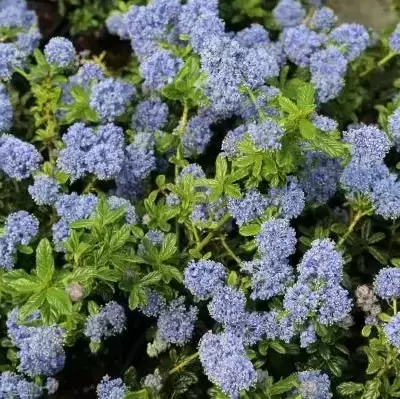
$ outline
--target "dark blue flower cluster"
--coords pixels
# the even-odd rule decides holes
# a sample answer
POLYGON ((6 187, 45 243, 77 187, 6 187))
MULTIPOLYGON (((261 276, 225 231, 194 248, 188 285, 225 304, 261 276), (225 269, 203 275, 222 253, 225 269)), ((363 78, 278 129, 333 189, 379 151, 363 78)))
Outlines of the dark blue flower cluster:
POLYGON ((195 323, 197 319, 198 309, 194 306, 186 307, 184 297, 180 297, 169 302, 166 307, 162 309, 158 317, 157 324, 157 334, 160 339, 167 343, 170 343, 178 345, 183 345, 191 340, 194 331, 195 323))
MULTIPOLYGON (((369 197, 375 209, 375 213, 381 216, 385 219, 397 219, 400 215, 400 207, 398 199, 400 196, 400 183, 396 173, 391 173, 384 162, 384 158, 391 148, 392 144, 386 133, 374 126, 361 125, 358 127, 352 128, 344 133, 344 140, 350 144, 352 159, 344 170, 341 178, 341 182, 350 198, 358 194, 362 194, 369 197)), ((394 119, 392 117, 390 126, 393 126, 394 119)))
POLYGON ((306 252, 302 260, 298 266, 298 275, 296 283, 291 287, 287 291, 284 298, 284 307, 290 313, 290 317, 297 323, 304 323, 311 315, 315 315, 316 319, 322 324, 328 325, 339 322, 347 316, 351 309, 351 301, 348 292, 341 286, 342 278, 343 258, 335 249, 335 243, 328 239, 322 240, 315 240, 312 244, 311 248, 306 252))
POLYGON ((122 128, 111 123, 101 126, 95 131, 91 128, 86 126, 82 123, 74 123, 63 136, 65 148, 61 150, 58 159, 58 165, 61 170, 69 174, 72 181, 83 177, 88 174, 94 174, 98 179, 105 180, 115 179, 121 171, 124 159, 124 137, 122 128))
POLYGON ((39 44, 41 37, 38 27, 37 17, 34 11, 28 9, 26 2, 23 0, 19 1, 4 1, 0 2, 0 27, 2 34, 6 39, 0 43, 0 78, 6 80, 10 80, 15 68, 21 68, 24 64, 25 58, 30 55, 39 44))
POLYGON ((120 334, 125 330, 126 318, 125 312, 122 306, 115 302, 109 302, 97 313, 88 317, 84 331, 84 335, 89 338, 91 342, 98 343, 102 342, 103 339, 120 334))
POLYGON ((98 385, 96 391, 98 399, 123 399, 125 395, 128 390, 127 386, 124 384, 121 378, 111 379, 107 374, 98 385))
POLYGON ((27 245, 37 236, 39 229, 39 223, 35 216, 32 215, 25 211, 19 211, 9 215, 6 220, 4 228, 4 233, 0 238, 0 267, 7 270, 13 268, 17 251, 18 245, 27 245))
MULTIPOLYGON (((7 321, 8 333, 12 340, 19 350, 18 355, 20 361, 19 370, 30 377, 43 376, 53 376, 63 369, 65 361, 65 354, 63 346, 65 331, 57 325, 48 327, 28 327, 18 324, 19 313, 18 309, 14 309, 9 315, 7 321)), ((32 316, 37 319, 39 315, 35 314, 32 316)))
POLYGON ((28 178, 33 173, 38 170, 40 162, 42 161, 42 157, 38 150, 31 144, 23 141, 13 136, 7 134, 0 136, 0 170, 10 178, 19 181, 28 178))

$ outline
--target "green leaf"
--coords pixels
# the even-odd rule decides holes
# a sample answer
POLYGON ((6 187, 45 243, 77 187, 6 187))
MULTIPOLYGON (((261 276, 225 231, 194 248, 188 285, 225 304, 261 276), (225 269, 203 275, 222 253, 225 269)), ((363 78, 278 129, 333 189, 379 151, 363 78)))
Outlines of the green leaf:
POLYGON ((386 313, 383 313, 383 312, 379 314, 378 317, 381 321, 386 322, 386 323, 391 321, 392 317, 386 313))
POLYGON ((89 347, 91 351, 91 353, 96 353, 100 350, 101 346, 101 342, 92 341, 89 343, 89 347))
POLYGON ((167 234, 164 239, 159 253, 159 258, 160 256, 161 261, 166 261, 172 257, 177 251, 177 242, 176 235, 174 234, 167 234))
POLYGON ((36 279, 32 278, 21 278, 16 280, 12 280, 7 283, 7 286, 18 292, 18 293, 25 294, 37 292, 41 288, 40 284, 36 279))
POLYGON ((42 307, 43 303, 44 303, 46 298, 45 294, 42 290, 41 292, 36 293, 31 296, 25 301, 24 305, 20 307, 19 314, 21 319, 24 320, 33 313, 42 307))
POLYGON ((349 150, 348 145, 343 142, 337 135, 330 133, 320 133, 311 139, 307 138, 308 142, 314 149, 324 152, 333 158, 344 158, 349 156, 349 150))
POLYGON ((240 227, 239 231, 240 235, 245 236, 255 236, 260 233, 261 229, 261 226, 258 224, 248 224, 250 225, 242 226, 240 227))
POLYGON ((382 250, 379 249, 375 247, 370 246, 369 248, 368 246, 368 250, 371 254, 377 261, 383 265, 387 265, 388 261, 388 254, 382 250))
POLYGON ((154 285, 161 281, 162 277, 161 273, 159 271, 155 271, 148 274, 141 278, 139 282, 140 286, 146 287, 154 285))
POLYGON ((224 185, 224 192, 230 197, 238 199, 240 198, 241 194, 240 190, 238 186, 234 184, 224 185))
POLYGON ((298 88, 297 95, 297 104, 300 109, 303 109, 313 107, 315 102, 315 90, 312 84, 308 83, 304 83, 298 88))
POLYGON ((68 295, 65 291, 54 287, 49 287, 46 292, 46 298, 51 308, 52 308, 60 315, 68 315, 72 310, 72 304, 68 295))
POLYGON ((393 258, 389 261, 391 262, 393 266, 398 267, 400 267, 400 258, 393 258))
POLYGON ((317 129, 312 122, 306 119, 301 119, 299 122, 299 126, 300 132, 303 138, 307 140, 314 140, 317 134, 317 129))
POLYGON ((382 396, 380 395, 381 381, 377 378, 374 379, 369 381, 366 384, 364 392, 361 398, 364 399, 378 399, 382 396))
POLYGON ((39 244, 36 251, 36 270, 38 278, 42 281, 47 283, 51 281, 53 277, 55 269, 54 264, 53 251, 50 242, 46 239, 42 239, 39 244))
POLYGON ((226 158, 222 156, 218 156, 216 160, 216 179, 219 181, 224 181, 226 176, 228 167, 227 163, 226 158))
POLYGON ((32 254, 34 251, 32 247, 27 245, 18 245, 17 248, 18 252, 28 255, 32 254))
POLYGON ((237 284, 238 280, 238 276, 236 272, 234 271, 230 271, 228 278, 228 282, 227 280, 228 285, 233 286, 235 286, 237 284))
POLYGON ((382 232, 379 232, 375 233, 368 238, 368 244, 374 244, 383 240, 386 238, 386 234, 385 234, 382 232))
POLYGON ((269 344, 269 346, 277 352, 281 354, 285 354, 286 352, 285 347, 277 341, 271 341, 269 344))
POLYGON ((147 291, 143 288, 138 285, 134 285, 130 293, 128 302, 129 304, 129 309, 134 310, 139 307, 146 304, 147 302, 147 291))
POLYGON ((80 229, 91 228, 93 225, 93 220, 77 220, 79 221, 75 221, 70 224, 71 228, 76 229, 80 229))
POLYGON ((168 283, 173 279, 179 282, 182 282, 183 280, 182 272, 176 267, 171 265, 166 265, 162 264, 161 266, 160 264, 160 270, 162 274, 163 278, 163 280, 167 283, 168 283))
POLYGON ((125 216, 126 212, 126 210, 125 206, 122 206, 117 209, 111 210, 109 210, 106 215, 106 216, 103 221, 104 225, 107 225, 112 224, 121 219, 125 216))
POLYGON ((94 276, 101 280, 106 281, 113 282, 117 282, 120 280, 121 276, 120 272, 117 270, 113 270, 107 267, 100 267, 102 268, 98 268, 94 274, 94 276))
POLYGON ((150 399, 150 397, 146 389, 144 389, 139 391, 133 392, 129 392, 126 394, 125 395, 123 399, 150 399))
POLYGON ((270 389, 270 395, 281 395, 285 393, 290 391, 297 386, 298 383, 296 378, 294 376, 290 376, 288 377, 280 380, 273 384, 273 385, 270 389))
POLYGON ((282 110, 290 115, 298 114, 299 110, 296 104, 288 98, 283 96, 280 96, 278 100, 279 102, 279 104, 282 109, 282 110))
POLYGON ((128 225, 123 225, 122 227, 113 233, 109 243, 110 250, 111 252, 115 252, 119 249, 123 247, 128 241, 130 236, 130 226, 128 225))
POLYGON ((372 327, 371 325, 365 325, 362 329, 361 333, 363 337, 369 338, 367 337, 369 337, 371 333, 372 327))
POLYGON ((156 179, 156 183, 159 188, 161 188, 165 185, 166 181, 166 177, 163 175, 158 175, 156 179))
POLYGON ((359 383, 349 382, 345 382, 341 384, 337 387, 337 389, 338 393, 342 396, 352 396, 363 391, 364 387, 364 385, 359 383))
POLYGON ((89 301, 87 307, 88 305, 88 311, 90 315, 93 315, 97 314, 100 310, 100 309, 99 305, 95 302, 93 301, 89 301))

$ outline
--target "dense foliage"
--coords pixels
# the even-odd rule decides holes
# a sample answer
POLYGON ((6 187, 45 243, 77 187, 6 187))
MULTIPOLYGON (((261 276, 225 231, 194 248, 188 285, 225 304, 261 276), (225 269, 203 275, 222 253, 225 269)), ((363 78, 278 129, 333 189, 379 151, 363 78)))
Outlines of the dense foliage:
POLYGON ((326 399, 335 397, 369 399, 400 397, 400 316, 396 299, 400 296, 400 155, 400 24, 378 33, 356 23, 340 23, 332 10, 315 1, 210 0, 94 1, 58 1, 61 13, 67 14, 70 38, 83 31, 107 27, 109 33, 132 45, 129 63, 118 69, 107 66, 104 57, 77 51, 71 39, 59 36, 42 41, 36 14, 21 0, 0 0, 0 219, 1 372, 0 398, 96 397, 100 399, 215 398, 326 399))

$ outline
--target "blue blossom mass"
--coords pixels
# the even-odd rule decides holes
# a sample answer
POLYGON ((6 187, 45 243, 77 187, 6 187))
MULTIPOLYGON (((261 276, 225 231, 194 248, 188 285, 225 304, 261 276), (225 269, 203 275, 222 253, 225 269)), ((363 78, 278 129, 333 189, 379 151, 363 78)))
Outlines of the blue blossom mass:
POLYGON ((126 317, 125 312, 122 306, 115 302, 109 302, 101 309, 99 313, 89 316, 85 326, 84 335, 89 338, 93 342, 100 342, 104 339, 113 336, 121 334, 125 330, 126 317))
POLYGON ((29 193, 35 202, 39 205, 53 205, 56 201, 60 192, 60 187, 56 180, 49 176, 45 175, 36 175, 34 178, 34 184, 28 187, 29 193))
POLYGON ((124 113, 128 104, 132 99, 136 92, 136 89, 130 84, 119 79, 107 78, 94 85, 90 97, 90 105, 98 114, 101 120, 111 122, 124 113))
POLYGON ((123 399, 125 395, 128 390, 127 386, 124 384, 121 378, 112 379, 107 375, 102 378, 101 382, 97 386, 96 392, 98 399, 123 399))
POLYGON ((64 68, 73 65, 76 56, 76 52, 74 47, 71 41, 63 37, 53 37, 48 43, 45 47, 44 53, 49 64, 60 68, 64 68))
POLYGON ((26 398, 32 399, 41 398, 43 394, 42 388, 35 384, 24 379, 23 376, 17 374, 9 371, 4 371, 0 376, 0 395, 5 398, 26 398))
POLYGON ((314 399, 321 398, 328 399, 333 397, 333 396, 330 390, 330 381, 329 377, 325 374, 318 370, 306 370, 297 374, 297 377, 300 383, 299 391, 302 398, 307 399, 314 399))
POLYGON ((219 385, 223 392, 233 398, 237 397, 242 389, 247 389, 255 384, 257 376, 253 365, 246 355, 243 343, 233 334, 226 333, 217 335, 209 331, 201 339, 199 343, 199 352, 200 358, 204 371, 210 380, 219 385))
POLYGON ((161 311, 157 321, 157 336, 167 343, 171 343, 182 346, 190 340, 194 331, 194 325, 197 319, 198 309, 194 306, 186 307, 184 302, 185 298, 180 296, 179 298, 171 301, 166 308, 161 311))
POLYGON ((192 294, 201 299, 205 299, 215 294, 223 286, 226 275, 226 271, 222 264, 214 261, 205 260, 203 261, 191 261, 184 270, 184 284, 192 294))
POLYGON ((384 330, 388 340, 392 345, 398 348, 400 347, 400 315, 398 312, 396 315, 392 317, 390 321, 385 325, 384 330))
POLYGON ((7 132, 10 128, 12 124, 13 114, 13 109, 8 95, 5 87, 2 83, 0 86, 0 132, 7 132))
POLYGON ((263 223, 261 227, 261 232, 256 236, 256 240, 260 253, 273 260, 283 259, 294 253, 296 242, 296 232, 289 224, 288 219, 276 219, 263 223))
POLYGON ((391 267, 393 268, 382 268, 376 276, 374 284, 374 292, 380 297, 387 300, 391 300, 400 296, 400 269, 391 267))
POLYGON ((290 27, 295 26, 300 24, 305 16, 306 13, 301 4, 300 1, 294 0, 280 0, 277 6, 274 8, 273 13, 275 20, 280 26, 285 27, 290 27))
POLYGON ((26 179, 34 172, 38 170, 42 157, 38 150, 31 144, 23 141, 11 135, 2 135, 0 138, 0 169, 9 177, 18 181, 26 179))
POLYGON ((137 106, 132 118, 132 127, 139 131, 153 132, 164 127, 167 122, 168 116, 168 106, 162 102, 160 98, 156 97, 151 99, 140 102, 137 106))

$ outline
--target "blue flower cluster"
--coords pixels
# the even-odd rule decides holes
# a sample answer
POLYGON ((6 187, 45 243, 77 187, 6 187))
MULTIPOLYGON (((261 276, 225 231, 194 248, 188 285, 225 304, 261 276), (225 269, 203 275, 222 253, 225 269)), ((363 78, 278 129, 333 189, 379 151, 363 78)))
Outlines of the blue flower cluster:
POLYGON ((18 181, 29 178, 28 177, 33 173, 38 170, 42 157, 36 148, 31 144, 25 142, 11 135, 2 135, 0 138, 0 170, 5 173, 9 177, 18 181))
POLYGON ((305 195, 302 188, 299 184, 296 178, 292 177, 288 177, 286 185, 282 187, 272 188, 268 194, 271 200, 271 204, 279 208, 281 217, 289 219, 295 218, 301 214, 305 206, 305 195))
POLYGON ((400 107, 398 107, 389 118, 388 123, 389 132, 390 132, 392 136, 397 149, 400 149, 400 107))
POLYGON ((280 0, 278 4, 273 11, 273 15, 277 23, 282 27, 289 28, 300 24, 304 18, 306 14, 306 12, 299 1, 295 0, 280 0))
POLYGON ((13 110, 8 94, 4 85, 0 83, 0 132, 6 132, 11 128, 13 116, 13 110))
POLYGON ((38 27, 38 23, 35 11, 29 10, 25 1, 4 1, 0 2, 0 28, 4 37, 8 39, 0 44, 0 78, 6 80, 10 80, 15 69, 23 67, 25 58, 32 53, 39 44, 41 37, 38 27))
POLYGON ((90 107, 95 110, 102 121, 111 122, 124 113, 129 103, 133 98, 136 93, 136 90, 134 86, 122 80, 110 78, 106 78, 95 84, 92 88, 90 96, 90 107))
POLYGON ((245 225, 258 218, 262 216, 262 215, 271 203, 268 197, 260 193, 257 189, 253 189, 246 192, 244 196, 239 199, 229 198, 227 204, 228 210, 239 226, 245 225))
POLYGON ((116 184, 117 188, 116 193, 119 196, 129 198, 136 198, 140 192, 142 183, 143 180, 147 178, 154 169, 156 169, 156 161, 154 147, 154 137, 149 133, 138 133, 135 137, 133 143, 128 145, 125 149, 121 171, 116 179, 116 184))
POLYGON ((208 110, 204 110, 189 120, 187 127, 183 135, 182 140, 185 156, 190 157, 200 155, 204 152, 212 137, 211 123, 212 124, 214 120, 213 116, 208 110))
POLYGON ((252 289, 251 298, 267 300, 277 295, 283 294, 285 290, 293 281, 293 272, 288 259, 291 254, 295 252, 296 238, 296 234, 294 229, 290 227, 287 219, 276 219, 263 223, 261 232, 256 238, 260 255, 260 257, 242 264, 242 270, 251 276, 251 283, 252 289))
POLYGON ((193 334, 198 311, 195 306, 190 306, 188 309, 185 305, 185 299, 183 296, 171 301, 167 305, 161 312, 157 321, 157 336, 166 343, 170 343, 178 345, 183 345, 191 340, 193 334))
POLYGON ((52 226, 53 234, 53 239, 56 251, 63 252, 64 248, 63 244, 68 238, 70 234, 70 223, 80 219, 87 219, 93 215, 98 203, 97 197, 91 194, 78 195, 78 194, 74 192, 70 194, 63 194, 59 195, 55 204, 55 207, 60 220, 52 226))
POLYGON ((165 298, 155 291, 149 291, 148 294, 147 300, 147 304, 141 307, 140 310, 142 313, 148 317, 158 317, 162 311, 166 308, 166 302, 165 298))
POLYGON ((341 179, 341 183, 346 190, 348 197, 352 197, 359 193, 369 197, 375 209, 375 213, 381 216, 385 219, 397 219, 400 215, 400 182, 396 174, 390 172, 384 162, 384 158, 391 148, 392 144, 386 133, 374 126, 362 125, 350 129, 344 133, 344 139, 350 146, 352 158, 344 170, 341 179))
POLYGON ((124 331, 126 322, 126 316, 123 307, 117 303, 112 301, 107 303, 99 312, 93 315, 89 316, 85 324, 84 335, 89 338, 91 342, 100 343, 103 339, 120 334, 124 331))
POLYGON ((318 31, 328 31, 333 28, 336 24, 338 19, 333 10, 327 7, 322 7, 314 12, 310 22, 310 26, 314 29, 318 31))
POLYGON ((391 300, 400 297, 400 268, 384 268, 377 274, 375 279, 374 286, 374 290, 377 295, 382 298, 387 300, 391 300))
POLYGON ((348 293, 345 289, 341 287, 343 262, 343 258, 334 248, 335 243, 328 239, 314 241, 311 247, 305 254, 302 260, 298 266, 299 275, 295 284, 287 290, 284 299, 284 307, 290 313, 290 317, 297 323, 302 323, 306 321, 311 314, 315 315, 318 321, 322 324, 328 325, 343 320, 351 310, 351 301, 348 293))
POLYGON ((392 317, 390 321, 384 326, 384 330, 387 337, 390 343, 396 347, 400 348, 400 313, 397 313, 396 315, 392 317))
POLYGON ((154 132, 158 130, 163 128, 166 124, 168 119, 168 106, 162 102, 160 98, 157 97, 146 100, 139 103, 136 108, 132 118, 132 128, 138 131, 143 132, 154 132))
POLYGON ((253 365, 246 355, 245 349, 242 340, 232 333, 215 334, 209 331, 201 339, 199 343, 199 350, 200 360, 204 370, 210 380, 218 385, 229 397, 234 398, 238 397, 241 390, 249 388, 255 384, 257 379, 257 375, 253 365))
POLYGON ((311 203, 324 204, 334 195, 339 187, 339 185, 343 170, 338 160, 333 159, 322 153, 316 152, 307 152, 305 165, 299 182, 304 192, 306 201, 311 203))
POLYGON ((395 30, 392 34, 389 39, 389 44, 392 51, 396 52, 400 52, 400 24, 398 24, 395 30))
POLYGON ((0 374, 0 396, 4 398, 16 398, 37 399, 42 397, 43 391, 41 387, 32 382, 27 381, 21 376, 15 373, 8 371, 6 371, 0 374))
MULTIPOLYGON (((53 376, 62 370, 64 366, 66 356, 63 347, 63 343, 65 332, 62 328, 56 325, 48 327, 29 327, 20 325, 18 321, 19 315, 18 309, 14 309, 9 315, 7 321, 8 333, 14 344, 19 348, 18 356, 20 360, 19 370, 30 377, 43 376, 53 376)), ((34 314, 29 318, 37 319, 40 315, 34 314)))
POLYGON ((315 399, 320 398, 329 399, 333 397, 333 396, 330 390, 330 382, 329 377, 325 374, 318 370, 305 370, 307 371, 299 372, 297 375, 300 385, 300 387, 298 391, 303 399, 315 399))
POLYGON ((53 205, 56 201, 60 193, 60 187, 56 180, 49 176, 41 174, 34 176, 34 184, 28 187, 28 191, 31 196, 37 205, 53 205))
POLYGON ((124 159, 124 137, 122 128, 110 123, 99 126, 96 131, 82 123, 74 123, 63 136, 65 148, 61 150, 57 162, 59 168, 63 171, 69 174, 72 181, 76 180, 83 177, 88 174, 93 174, 98 178, 102 180, 108 180, 116 178, 122 170, 124 159))
POLYGON ((76 52, 74 47, 71 41, 63 37, 53 37, 46 45, 44 49, 44 53, 47 61, 50 65, 60 68, 64 68, 73 66, 76 56, 76 52))
POLYGON ((224 281, 226 277, 226 272, 224 267, 221 263, 208 260, 202 260, 198 261, 191 261, 184 270, 184 285, 194 296, 200 299, 205 299, 214 295, 224 285, 224 281))
POLYGON ((101 382, 97 386, 96 392, 98 399, 123 399, 128 390, 127 386, 123 382, 121 378, 112 379, 107 375, 102 378, 101 382))
POLYGON ((18 245, 27 245, 37 236, 39 229, 39 223, 35 216, 32 215, 25 211, 19 211, 9 215, 6 220, 4 228, 4 233, 0 238, 0 267, 6 270, 9 270, 13 268, 18 245))

